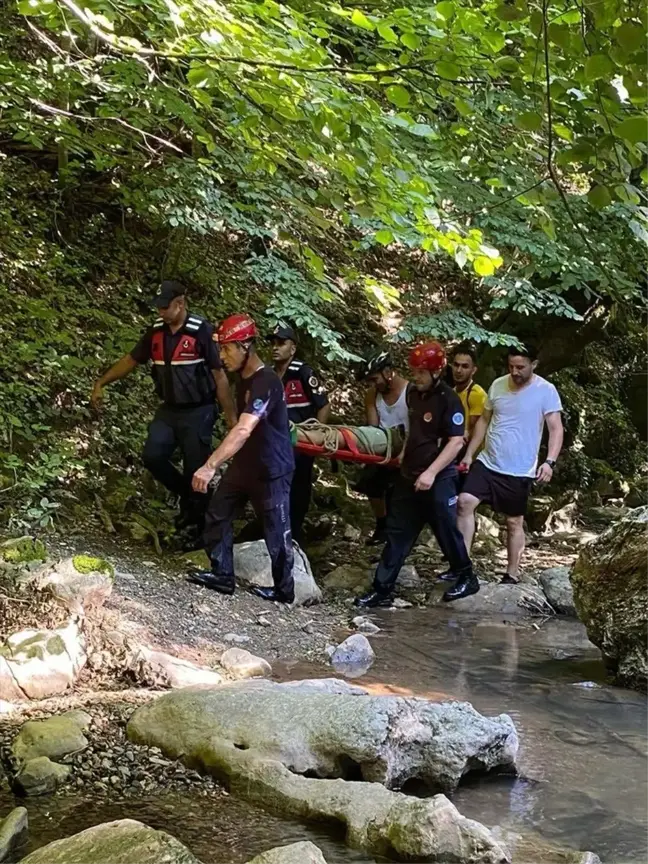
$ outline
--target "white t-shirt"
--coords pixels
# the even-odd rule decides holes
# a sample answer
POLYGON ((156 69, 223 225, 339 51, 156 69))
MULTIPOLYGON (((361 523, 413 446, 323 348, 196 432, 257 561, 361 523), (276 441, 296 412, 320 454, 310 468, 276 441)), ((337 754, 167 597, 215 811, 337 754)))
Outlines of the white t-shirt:
POLYGON ((407 404, 407 386, 405 386, 401 392, 396 402, 390 405, 386 402, 381 394, 377 392, 375 404, 379 419, 379 423, 382 428, 394 428, 399 426, 403 426, 407 432, 409 428, 409 410, 407 404))
POLYGON ((529 383, 520 390, 510 388, 510 377, 506 375, 495 380, 489 390, 485 409, 493 412, 487 431, 484 450, 476 457, 490 469, 499 473, 521 477, 535 477, 537 469, 537 459, 543 430, 545 414, 562 411, 561 401, 555 386, 538 375, 534 375, 529 383))

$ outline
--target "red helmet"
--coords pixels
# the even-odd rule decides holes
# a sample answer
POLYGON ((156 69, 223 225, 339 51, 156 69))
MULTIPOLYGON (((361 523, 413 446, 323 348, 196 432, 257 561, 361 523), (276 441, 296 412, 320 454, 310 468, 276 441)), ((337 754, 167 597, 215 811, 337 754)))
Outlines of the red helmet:
POLYGON ((219 344, 223 344, 235 342, 244 342, 255 338, 258 334, 256 325, 253 319, 247 314, 235 314, 224 319, 219 326, 216 332, 216 340, 219 344))
POLYGON ((437 341, 431 341, 415 347, 410 351, 408 359, 409 366, 414 369, 418 368, 434 372, 442 371, 445 367, 447 363, 446 354, 444 349, 437 341))

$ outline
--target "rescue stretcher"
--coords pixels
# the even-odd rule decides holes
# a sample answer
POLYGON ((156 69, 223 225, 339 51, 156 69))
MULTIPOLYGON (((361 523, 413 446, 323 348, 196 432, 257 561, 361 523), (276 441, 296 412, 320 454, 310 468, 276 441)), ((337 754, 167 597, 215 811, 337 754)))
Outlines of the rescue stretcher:
POLYGON ((404 435, 398 428, 389 429, 371 426, 326 425, 314 420, 308 420, 300 424, 292 424, 291 430, 294 446, 297 452, 316 457, 322 457, 349 462, 397 467, 398 457, 403 447, 404 435))

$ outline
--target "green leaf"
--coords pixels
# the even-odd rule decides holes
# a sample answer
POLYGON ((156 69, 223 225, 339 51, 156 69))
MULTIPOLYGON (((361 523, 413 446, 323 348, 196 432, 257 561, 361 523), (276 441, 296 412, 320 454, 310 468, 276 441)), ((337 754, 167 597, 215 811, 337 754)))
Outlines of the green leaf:
POLYGON ((615 39, 622 48, 631 53, 641 48, 645 42, 646 36, 642 27, 638 24, 630 22, 626 22, 615 30, 615 39))
POLYGON ((506 43, 504 35, 499 31, 484 31, 483 38, 492 52, 499 53, 504 47, 506 43))
POLYGON ((570 45, 570 33, 569 28, 563 25, 555 23, 551 23, 548 28, 549 37, 551 42, 561 47, 566 48, 570 45))
POLYGON ((490 276, 495 272, 495 265, 492 259, 486 256, 477 256, 473 262, 473 269, 478 275, 483 277, 490 276))
POLYGON ((417 35, 413 33, 405 33, 400 36, 401 41, 404 45, 412 50, 416 50, 420 47, 421 41, 417 35))
POLYGON ((436 12, 440 15, 447 21, 454 15, 455 11, 455 3, 450 0, 442 0, 442 2, 437 3, 435 7, 436 12))
POLYGON ((516 6, 505 3, 501 3, 495 8, 494 13, 499 20, 508 22, 520 19, 526 17, 526 12, 516 6))
POLYGON ((377 30, 380 36, 386 41, 390 43, 398 43, 398 37, 392 27, 385 23, 379 23, 377 26, 377 30))
POLYGON ((17 5, 19 14, 26 16, 32 16, 41 14, 45 11, 44 7, 51 5, 50 3, 44 2, 39 2, 39 0, 20 0, 17 5))
POLYGON ((598 53, 589 57, 585 63, 584 72, 587 80, 590 81, 606 78, 605 79, 611 78, 614 72, 614 65, 607 55, 598 53))
POLYGON ((495 62, 498 69, 509 74, 516 74, 519 70, 519 64, 514 58, 506 56, 497 58, 495 62))
POLYGON ((459 98, 455 98, 454 103, 459 113, 463 116, 469 116, 473 113, 473 109, 471 105, 463 99, 459 98))
POLYGON ((376 233, 374 238, 376 242, 384 246, 386 246, 393 242, 394 236, 391 231, 386 229, 382 229, 376 233))
POLYGON ((410 126, 408 131, 412 134, 416 135, 420 137, 429 137, 435 134, 433 127, 428 124, 421 123, 417 123, 410 126))
POLYGON ((410 101, 410 95, 408 90, 404 87, 400 85, 392 85, 386 88, 385 93, 390 102, 391 102, 398 107, 406 107, 410 101))
POLYGON ((616 185, 614 191, 617 198, 622 202, 635 205, 639 205, 641 200, 635 188, 630 183, 616 185))
POLYGON ((534 132, 540 130, 542 126, 543 119, 541 115, 535 112, 523 112, 517 116, 515 123, 518 127, 526 131, 530 131, 534 132))
POLYGON ((459 66, 453 62, 445 61, 439 61, 435 66, 435 72, 443 78, 454 80, 460 77, 461 71, 459 66))
POLYGON ((617 136, 626 140, 632 143, 646 142, 648 139, 648 116, 644 115, 629 117, 624 120, 616 127, 615 132, 617 136))
POLYGON ((591 188, 587 194, 588 201, 594 208, 598 210, 602 209, 611 203, 612 197, 607 187, 602 185, 598 185, 591 188))
POLYGON ((355 25, 364 29, 369 30, 373 30, 374 26, 373 22, 359 9, 354 9, 354 10, 351 16, 351 22, 355 25))
POLYGON ((564 125, 557 123, 553 123, 553 131, 561 138, 568 141, 573 141, 573 133, 571 129, 564 125))

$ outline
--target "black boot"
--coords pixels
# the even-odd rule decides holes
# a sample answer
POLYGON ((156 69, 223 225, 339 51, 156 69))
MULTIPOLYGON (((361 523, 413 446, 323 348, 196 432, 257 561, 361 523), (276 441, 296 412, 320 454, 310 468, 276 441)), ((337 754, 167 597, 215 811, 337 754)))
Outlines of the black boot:
POLYGON ((294 601, 294 594, 290 596, 284 594, 273 587, 253 587, 250 592, 263 599, 288 604, 292 604, 294 601))
POLYGON ((449 569, 437 575, 435 581, 438 582, 455 582, 457 578, 455 574, 449 569))
POLYGON ((232 595, 235 590, 235 584, 234 580, 225 578, 218 576, 209 570, 204 571, 191 571, 187 577, 187 581, 216 591, 225 595, 232 595))
POLYGON ((365 546, 372 546, 383 545, 387 542, 386 523, 386 517, 381 517, 376 520, 376 525, 373 533, 365 542, 365 546))
POLYGON ((391 593, 385 594, 372 590, 364 595, 355 598, 354 603, 355 606, 361 608, 369 608, 382 607, 386 608, 391 607, 393 600, 393 594, 391 593))
POLYGON ((466 597, 476 593, 480 590, 480 588, 478 580, 471 567, 460 575, 455 585, 443 594, 443 601, 448 602, 466 597))

